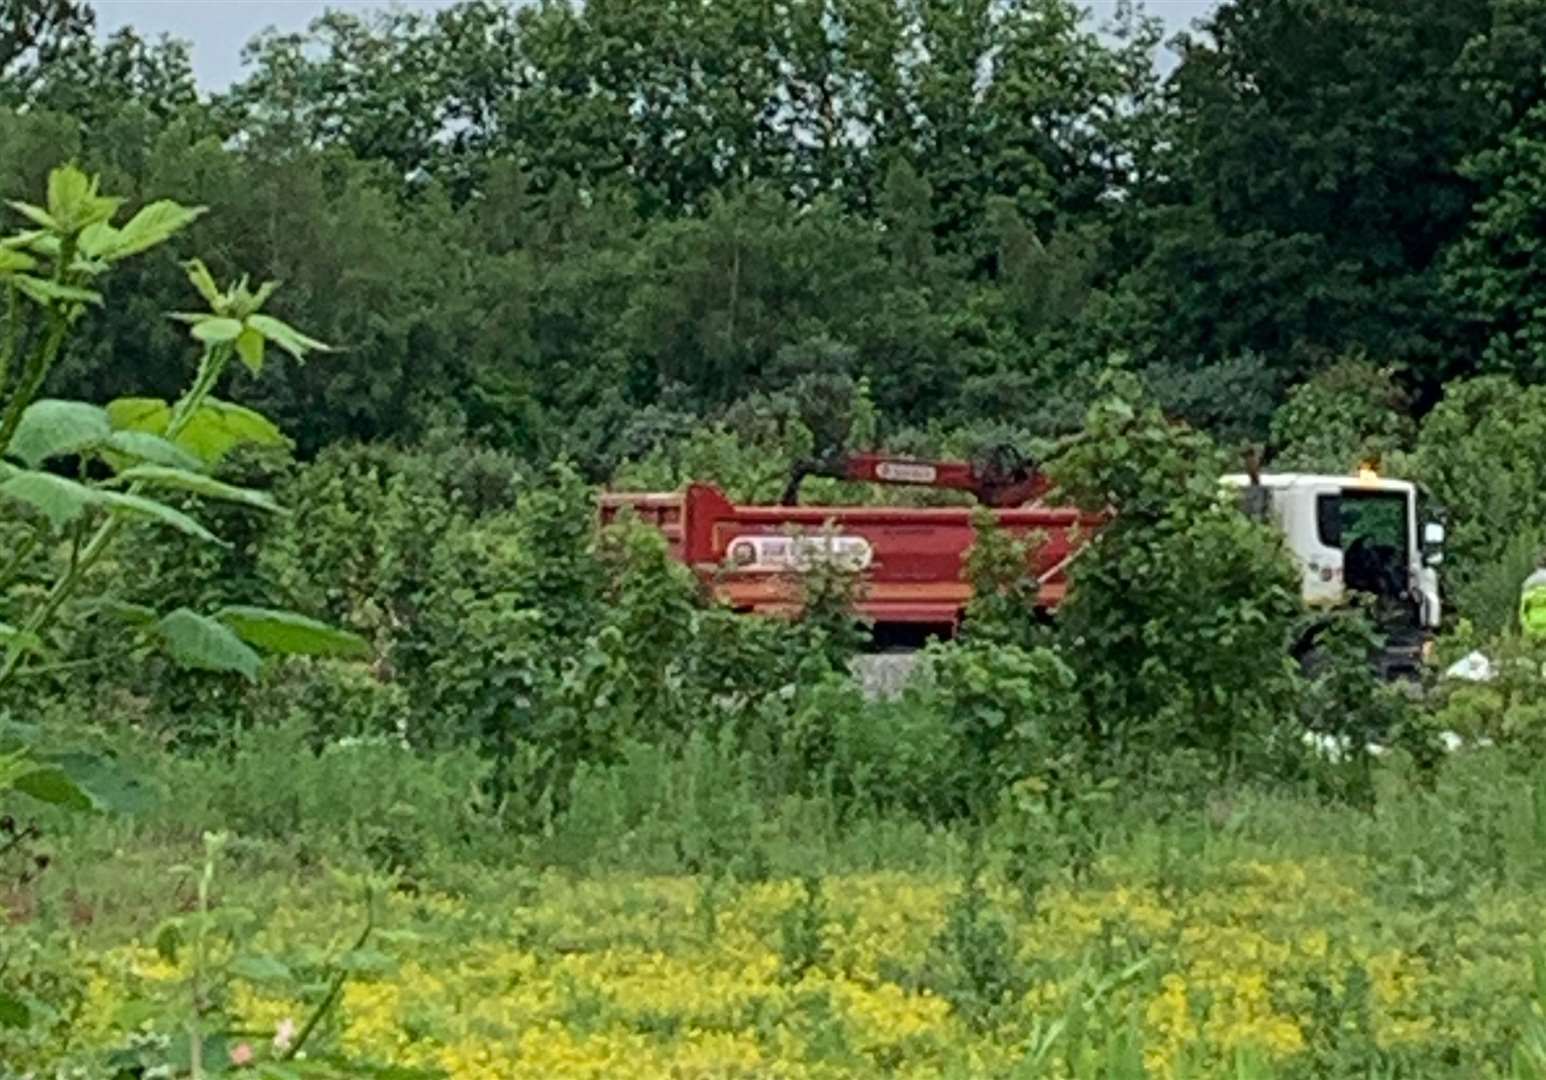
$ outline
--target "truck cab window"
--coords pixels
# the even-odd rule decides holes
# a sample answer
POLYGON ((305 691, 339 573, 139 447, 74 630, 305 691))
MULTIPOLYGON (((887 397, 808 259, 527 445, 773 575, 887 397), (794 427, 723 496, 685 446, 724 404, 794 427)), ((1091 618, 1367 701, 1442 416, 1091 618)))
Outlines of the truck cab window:
POLYGON ((1317 502, 1317 528, 1322 544, 1343 550, 1344 556, 1344 583, 1348 589, 1369 593, 1386 600, 1405 601, 1410 591, 1408 576, 1408 555, 1410 544, 1407 499, 1402 493, 1345 489, 1338 494, 1320 496, 1317 502))

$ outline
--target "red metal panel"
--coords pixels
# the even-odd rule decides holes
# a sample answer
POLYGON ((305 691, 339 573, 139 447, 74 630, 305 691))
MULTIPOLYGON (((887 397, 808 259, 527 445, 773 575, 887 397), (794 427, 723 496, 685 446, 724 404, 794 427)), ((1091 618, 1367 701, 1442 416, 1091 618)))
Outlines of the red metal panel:
MULTIPOLYGON (((612 520, 623 505, 631 506, 640 520, 661 529, 671 541, 673 555, 696 569, 724 601, 740 610, 773 614, 791 612, 798 607, 796 584, 789 578, 763 571, 748 572, 726 567, 729 547, 737 537, 780 536, 796 531, 814 535, 829 526, 844 536, 863 537, 870 545, 874 557, 864 576, 859 612, 879 624, 955 625, 971 594, 964 578, 964 557, 976 539, 970 508, 747 506, 732 504, 717 488, 694 484, 681 494, 609 495, 603 498, 602 521, 612 520)), ((1035 505, 992 511, 1004 529, 1017 537, 1035 536, 1030 569, 1043 581, 1039 601, 1047 610, 1057 607, 1066 592, 1066 564, 1104 519, 1075 510, 1035 505)))

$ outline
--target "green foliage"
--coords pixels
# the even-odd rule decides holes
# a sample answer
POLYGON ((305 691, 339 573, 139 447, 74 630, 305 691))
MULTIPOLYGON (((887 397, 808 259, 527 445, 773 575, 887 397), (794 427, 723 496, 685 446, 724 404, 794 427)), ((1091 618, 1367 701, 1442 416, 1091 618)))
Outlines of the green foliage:
MULTIPOLYGON (((1305 768, 1326 796, 1372 806, 1375 797, 1370 746, 1398 744, 1425 765, 1430 764, 1437 749, 1430 743, 1428 725, 1421 723, 1406 688, 1382 683, 1377 672, 1377 659, 1386 642, 1364 610, 1354 609, 1324 619, 1314 632, 1305 658, 1307 678, 1299 705, 1300 724, 1324 752, 1305 756, 1285 755, 1285 761, 1305 768)), ((1279 732, 1284 738, 1292 736, 1286 726, 1279 732)))
POLYGON ((960 795, 967 803, 990 798, 1003 786, 1052 767, 1056 760, 1081 753, 1086 729, 1074 672, 1062 656, 1046 648, 1027 649, 1014 645, 971 644, 936 650, 927 668, 928 686, 937 715, 955 726, 963 746, 964 776, 973 784, 987 788, 960 795))
MULTIPOLYGON (((28 3, 34 35, 0 77, 0 187, 33 189, 60 158, 79 157, 155 220, 167 220, 147 191, 212 209, 187 232, 218 274, 261 265, 283 281, 298 324, 349 346, 323 367, 294 362, 314 338, 212 311, 198 333, 237 344, 243 396, 297 435, 304 455, 347 439, 422 436, 449 410, 491 441, 545 462, 569 455, 594 479, 652 450, 647 420, 715 419, 742 399, 821 394, 829 415, 845 410, 822 378, 867 381, 883 426, 992 420, 1042 427, 1078 414, 1073 382, 1113 349, 1133 354, 1165 406, 1229 443, 1259 436, 1282 391, 1361 349, 1424 390, 1480 367, 1529 374, 1530 271, 1531 151, 1540 126, 1539 15, 1528 5, 1298 1, 1266 14, 1231 0, 1180 41, 1170 92, 1161 93, 1160 22, 1123 4, 1101 32, 1067 0, 931 9, 889 0, 846 0, 815 15, 800 8, 703 12, 656 0, 623 11, 468 2, 432 12, 328 13, 305 31, 253 41, 248 76, 228 93, 200 101, 184 45, 89 33, 77 6, 28 3)), ((146 329, 150 317, 177 306, 178 272, 159 255, 134 268, 59 366, 52 391, 63 397, 172 396, 181 383, 171 326, 146 329)))
POLYGON ((1242 444, 1261 445, 1270 441, 1272 419, 1284 396, 1284 375, 1270 366, 1269 359, 1260 353, 1251 352, 1196 367, 1182 367, 1161 360, 1141 372, 1148 392, 1166 414, 1212 435, 1224 450, 1233 450, 1242 444))
POLYGON ((1329 368, 1293 390, 1272 418, 1270 439, 1273 453, 1270 464, 1273 470, 1349 474, 1365 463, 1378 466, 1409 446, 1414 434, 1408 404, 1389 370, 1381 370, 1361 359, 1349 359, 1329 368))
POLYGON ((969 812, 981 795, 979 786, 990 779, 974 769, 952 702, 931 689, 926 681, 909 685, 896 700, 868 700, 850 677, 831 673, 813 684, 800 684, 786 715, 777 710, 783 740, 777 761, 793 773, 790 783, 798 792, 831 796, 846 820, 901 813, 926 821, 952 821, 969 812))
POLYGON ((1546 367, 1546 344, 1536 320, 1529 315, 1541 305, 1540 244, 1546 154, 1546 89, 1538 71, 1524 77, 1532 53, 1537 69, 1541 58, 1539 42, 1528 39, 1546 27, 1540 11, 1530 4, 1501 5, 1496 14, 1492 40, 1476 41, 1467 60, 1473 88, 1497 118, 1498 135, 1473 148, 1461 171, 1478 189, 1465 235, 1447 252, 1445 283, 1467 327, 1483 349, 1483 370, 1507 374, 1526 382, 1539 382, 1546 367))
POLYGON ((830 949, 826 940, 828 918, 820 877, 810 874, 801 882, 802 893, 792 906, 782 913, 780 921, 780 976, 785 982, 798 983, 808 972, 820 967, 830 959, 830 949))
POLYGON ((250 1043, 225 1009, 234 984, 245 983, 269 993, 284 992, 304 999, 309 1013, 299 1025, 267 1034, 266 1054, 275 1067, 307 1054, 306 1048, 322 1022, 338 1007, 344 986, 352 977, 378 975, 393 968, 392 959, 370 947, 376 927, 378 882, 368 881, 363 888, 364 925, 349 947, 323 959, 303 957, 287 963, 269 953, 244 951, 260 918, 254 911, 219 904, 212 893, 227 834, 204 834, 204 863, 196 878, 196 905, 190 912, 165 919, 154 935, 157 954, 168 964, 178 964, 186 950, 188 975, 168 1000, 141 1003, 148 1015, 130 1046, 109 1054, 104 1064, 115 1076, 157 1070, 199 1077, 225 1074, 256 1059, 250 1043), (238 1060, 239 1047, 246 1046, 245 1061, 238 1060))
POLYGON ((798 655, 823 662, 828 671, 847 671, 850 663, 869 638, 868 627, 856 616, 854 608, 863 587, 862 576, 836 559, 816 558, 798 574, 793 590, 799 605, 799 613, 794 625, 792 636, 798 655))
POLYGON ((1375 0, 1304 0, 1272 5, 1233 0, 1222 4, 1181 41, 1181 62, 1174 76, 1173 163, 1183 173, 1175 187, 1188 194, 1146 218, 1152 229, 1141 289, 1154 312, 1150 339, 1157 353, 1225 355, 1256 349, 1303 375, 1356 348, 1405 366, 1430 384, 1445 375, 1434 362, 1455 334, 1437 271, 1439 255, 1464 229, 1472 188, 1461 170, 1464 155, 1486 135, 1487 122, 1458 64, 1492 24, 1490 5, 1426 0, 1392 7, 1375 0))
MULTIPOLYGON (((282 341, 299 355, 322 346, 258 311, 276 286, 249 291, 244 280, 221 293, 200 261, 187 263, 188 277, 213 308, 209 316, 190 317, 202 352, 189 390, 151 426, 134 429, 138 438, 122 438, 121 414, 85 403, 39 397, 86 307, 105 305, 99 286, 120 262, 165 244, 201 216, 202 210, 167 201, 148 203, 121 225, 112 224, 124 200, 100 194, 100 179, 65 165, 49 172, 44 203, 10 202, 32 227, 0 243, 0 284, 8 298, 0 354, 0 460, 0 484, 0 493, 25 531, 0 586, 0 624, 5 630, 0 662, 0 687, 13 694, 12 686, 72 662, 54 657, 62 617, 90 584, 113 602, 113 581, 91 577, 128 522, 137 519, 172 528, 199 541, 219 542, 194 516, 151 496, 171 492, 277 513, 269 497, 211 477, 176 444, 200 418, 222 408, 210 395, 243 334, 282 341), (79 480, 45 469, 72 460, 79 480), (36 585, 22 574, 38 574, 36 585)), ((157 647, 186 667, 257 677, 261 658, 229 625, 182 606, 158 618, 154 610, 137 606, 119 628, 116 647, 134 653, 157 647)), ((35 756, 37 752, 9 749, 1 792, 19 791, 38 800, 88 810, 99 805, 71 770, 35 756)), ((314 636, 309 643, 323 651, 359 651, 364 643, 337 631, 324 641, 314 636)), ((261 418, 227 405, 227 413, 252 417, 231 441, 249 441, 261 418)), ((262 643, 281 654, 296 644, 292 636, 268 634, 262 643)), ((72 663, 99 661, 89 654, 72 663)))
POLYGON ((1424 420, 1410 466, 1449 517, 1446 570, 1461 597, 1491 563, 1499 563, 1509 545, 1546 522, 1546 389, 1520 386, 1506 377, 1492 376, 1448 384, 1444 398, 1424 420))
POLYGON ((1460 572, 1446 578, 1445 585, 1454 608, 1484 639, 1515 634, 1520 628, 1521 589, 1525 580, 1538 568, 1542 553, 1546 548, 1546 531, 1538 532, 1532 529, 1521 533, 1509 540, 1491 561, 1479 564, 1475 562, 1460 572))
POLYGON ((1095 536, 1070 569, 1071 590, 1057 620, 1064 654, 1085 700, 1090 734, 1115 751, 1128 754, 1141 747, 1190 746, 1235 762, 1291 710, 1295 687, 1287 646, 1299 609, 1298 576, 1274 530, 1247 518, 1218 487, 1218 455, 1205 437, 1168 425, 1153 408, 1112 396, 1092 407, 1086 432, 1050 465, 1066 497, 1091 510, 1113 509, 1116 517, 1095 536))
POLYGON ((1036 609, 1040 590, 1039 585, 1030 571, 1030 556, 1039 542, 1040 537, 1015 538, 1000 527, 996 516, 984 507, 973 514, 973 526, 976 538, 966 556, 963 571, 972 588, 972 598, 965 609, 962 632, 966 640, 1031 647, 1046 636, 1036 609))
POLYGON ((1452 732, 1469 742, 1485 741, 1506 748, 1523 768, 1546 752, 1546 648, 1516 636, 1477 639, 1469 633, 1450 645, 1457 653, 1468 645, 1476 645, 1487 656, 1493 677, 1486 682, 1448 681, 1442 685, 1433 709, 1432 724, 1439 730, 1452 732))
POLYGON ((1005 922, 986 892, 979 868, 974 867, 957 895, 952 898, 945 925, 933 942, 928 970, 935 985, 931 988, 949 1001, 954 1011, 977 1030, 989 1030, 1024 993, 1027 983, 1026 972, 1021 968, 1005 922))

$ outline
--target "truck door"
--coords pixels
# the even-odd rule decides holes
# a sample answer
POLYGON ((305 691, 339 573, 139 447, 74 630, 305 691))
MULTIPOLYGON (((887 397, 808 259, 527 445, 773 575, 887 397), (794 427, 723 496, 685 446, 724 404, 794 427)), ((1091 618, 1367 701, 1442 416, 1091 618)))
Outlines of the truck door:
POLYGON ((1333 549, 1340 555, 1341 587, 1374 597, 1382 622, 1411 622, 1415 617, 1412 574, 1412 506, 1406 492, 1346 486, 1339 491, 1323 492, 1316 495, 1317 540, 1325 549, 1333 549))
POLYGON ((1288 490, 1290 512, 1284 515, 1283 527, 1291 550, 1301 564, 1303 600, 1309 607, 1337 607, 1345 602, 1344 555, 1340 544, 1341 528, 1339 500, 1342 489, 1331 484, 1310 488, 1298 487, 1288 490))

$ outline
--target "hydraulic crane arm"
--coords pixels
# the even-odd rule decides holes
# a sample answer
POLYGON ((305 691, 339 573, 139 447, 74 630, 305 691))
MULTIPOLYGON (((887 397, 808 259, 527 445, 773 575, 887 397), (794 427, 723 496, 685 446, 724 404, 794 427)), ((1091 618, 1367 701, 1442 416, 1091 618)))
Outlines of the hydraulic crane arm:
POLYGON ((1053 483, 1032 462, 1002 454, 996 455, 994 461, 980 465, 966 462, 930 461, 893 455, 860 453, 819 461, 804 462, 795 466, 781 503, 787 506, 797 505, 800 485, 805 477, 814 475, 856 482, 926 487, 970 493, 984 506, 999 508, 1015 507, 1034 501, 1051 489, 1053 483))

